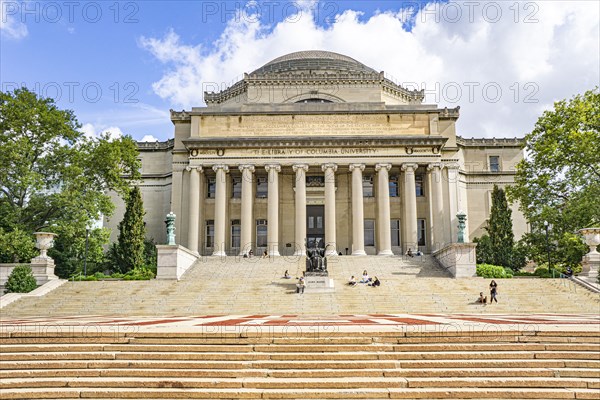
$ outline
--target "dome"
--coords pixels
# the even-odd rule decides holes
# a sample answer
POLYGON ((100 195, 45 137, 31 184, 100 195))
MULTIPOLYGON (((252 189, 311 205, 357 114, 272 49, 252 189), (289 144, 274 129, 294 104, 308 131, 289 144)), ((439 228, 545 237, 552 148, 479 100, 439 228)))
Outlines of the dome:
POLYGON ((333 52, 316 50, 310 50, 291 53, 277 58, 269 62, 249 75, 260 75, 264 74, 315 70, 328 71, 337 71, 357 73, 377 73, 376 71, 350 57, 333 52))

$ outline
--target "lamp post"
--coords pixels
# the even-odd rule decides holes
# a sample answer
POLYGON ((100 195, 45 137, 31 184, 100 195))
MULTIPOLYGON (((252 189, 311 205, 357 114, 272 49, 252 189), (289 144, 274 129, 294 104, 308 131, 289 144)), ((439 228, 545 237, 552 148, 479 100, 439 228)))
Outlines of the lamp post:
POLYGON ((88 228, 86 228, 86 241, 85 245, 84 262, 84 276, 88 277, 87 276, 87 256, 89 244, 89 235, 90 229, 88 228))
POLYGON ((548 264, 548 269, 550 272, 552 268, 551 265, 551 260, 549 242, 549 225, 548 221, 544 221, 545 232, 546 238, 546 245, 548 264))

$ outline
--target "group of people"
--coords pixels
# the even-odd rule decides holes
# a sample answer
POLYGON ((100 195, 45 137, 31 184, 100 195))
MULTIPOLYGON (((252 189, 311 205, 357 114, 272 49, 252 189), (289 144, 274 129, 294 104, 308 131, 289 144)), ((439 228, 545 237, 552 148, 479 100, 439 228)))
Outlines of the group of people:
POLYGON ((409 257, 420 256, 423 254, 420 250, 418 250, 415 252, 414 253, 410 247, 406 252, 405 255, 409 257))
MULTIPOLYGON (((494 279, 492 280, 489 286, 490 292, 490 298, 489 302, 490 304, 494 302, 498 303, 497 297, 497 286, 498 286, 494 279)), ((485 295, 481 291, 479 297, 477 301, 478 303, 487 304, 487 296, 483 296, 485 295)))
POLYGON ((381 284, 380 280, 375 276, 374 278, 370 278, 366 270, 363 271, 362 279, 358 282, 354 275, 349 279, 348 284, 350 286, 355 286, 359 283, 366 284, 369 286, 376 287, 380 286, 381 284))

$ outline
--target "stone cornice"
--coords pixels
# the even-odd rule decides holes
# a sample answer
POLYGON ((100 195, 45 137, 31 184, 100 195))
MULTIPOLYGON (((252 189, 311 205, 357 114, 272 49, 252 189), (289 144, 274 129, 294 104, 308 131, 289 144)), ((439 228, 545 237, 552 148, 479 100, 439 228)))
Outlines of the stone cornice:
POLYGON ((275 137, 255 137, 231 138, 227 139, 223 138, 189 138, 182 141, 188 150, 199 149, 224 148, 285 147, 292 147, 296 146, 305 147, 337 147, 342 146, 375 147, 402 146, 414 147, 441 148, 445 144, 448 139, 443 137, 394 136, 384 137, 344 136, 310 137, 286 137, 279 136, 275 137))
POLYGON ((136 142, 137 147, 139 151, 161 151, 173 149, 174 145, 174 139, 169 139, 163 142, 156 141, 158 142, 136 142))
POLYGON ((425 97, 424 90, 409 90, 397 84, 385 77, 383 73, 371 72, 349 72, 338 71, 331 73, 295 73, 291 72, 283 73, 271 73, 245 74, 244 78, 234 84, 230 87, 217 93, 209 92, 204 92, 204 100, 207 105, 216 105, 247 92, 249 86, 283 86, 288 87, 309 86, 313 88, 320 86, 353 85, 380 85, 385 92, 409 102, 414 102, 421 103, 425 97))
POLYGON ((520 148, 524 147, 525 143, 524 138, 463 138, 457 135, 456 140, 457 146, 468 147, 515 147, 520 148))

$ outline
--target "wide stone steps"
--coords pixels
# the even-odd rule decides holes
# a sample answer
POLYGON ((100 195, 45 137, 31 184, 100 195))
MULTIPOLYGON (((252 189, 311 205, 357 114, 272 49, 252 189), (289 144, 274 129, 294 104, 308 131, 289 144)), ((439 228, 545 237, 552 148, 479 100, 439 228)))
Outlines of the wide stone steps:
POLYGON ((430 256, 414 259, 375 256, 331 258, 329 271, 337 289, 332 293, 307 293, 300 295, 295 294, 295 281, 281 278, 286 269, 294 277, 302 275, 304 262, 284 257, 248 260, 234 257, 218 258, 211 257, 200 260, 186 273, 181 281, 131 281, 69 282, 40 298, 24 298, 1 309, 6 317, 94 315, 133 315, 140 316, 161 315, 254 314, 258 312, 272 314, 306 314, 321 315, 383 313, 545 313, 559 310, 563 313, 596 313, 600 305, 600 296, 584 289, 565 279, 517 279, 499 280, 499 303, 485 306, 474 302, 480 291, 488 293, 489 280, 480 278, 450 279, 430 256), (344 284, 351 275, 359 276, 365 268, 371 276, 378 276, 382 282, 382 287, 374 288, 363 285, 351 287, 344 284))
POLYGON ((520 388, 518 393, 506 388, 391 388, 329 389, 295 389, 209 388, 164 388, 159 391, 154 388, 89 388, 85 389, 73 388, 53 388, 50 394, 46 388, 4 390, 2 399, 36 399, 85 398, 140 399, 144 398, 163 399, 183 398, 192 399, 347 399, 502 399, 598 399, 598 391, 594 389, 573 388, 565 389, 554 389, 520 388))
POLYGON ((327 337, 317 337, 311 332, 302 333, 270 332, 264 335, 254 331, 241 333, 162 332, 146 331, 118 334, 106 332, 87 338, 74 332, 62 333, 18 332, 6 333, 0 340, 0 391, 2 399, 71 398, 129 398, 312 399, 596 399, 600 398, 600 332, 593 329, 586 331, 544 331, 468 332, 329 332, 327 337))

